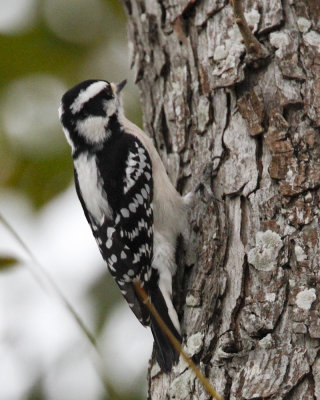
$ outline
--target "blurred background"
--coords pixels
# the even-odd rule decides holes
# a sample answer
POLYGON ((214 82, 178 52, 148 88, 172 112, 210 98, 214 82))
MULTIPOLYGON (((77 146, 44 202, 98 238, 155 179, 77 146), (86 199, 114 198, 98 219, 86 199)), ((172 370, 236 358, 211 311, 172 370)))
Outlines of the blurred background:
POLYGON ((124 102, 128 117, 141 126, 141 117, 138 94, 129 68, 130 58, 123 10, 118 0, 0 0, 0 269, 0 400, 71 400, 142 399, 146 397, 146 373, 152 346, 151 333, 140 325, 123 301, 100 256, 74 190, 71 154, 59 124, 57 111, 62 94, 73 85, 85 79, 100 78, 115 82, 128 78, 128 84, 124 91, 124 102), (51 276, 97 339, 103 360, 102 372, 97 372, 96 354, 66 308, 57 297, 35 279, 29 269, 37 265, 6 226, 3 219, 17 232, 44 270, 51 276), (108 394, 101 380, 101 373, 112 387, 108 394))

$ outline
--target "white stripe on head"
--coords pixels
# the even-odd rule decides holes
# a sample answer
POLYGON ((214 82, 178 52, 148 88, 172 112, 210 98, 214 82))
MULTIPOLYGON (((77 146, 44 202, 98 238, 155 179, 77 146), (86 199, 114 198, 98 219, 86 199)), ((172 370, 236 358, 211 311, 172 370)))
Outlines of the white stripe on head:
POLYGON ((90 85, 85 89, 81 90, 79 94, 71 105, 70 108, 73 114, 77 113, 78 112, 83 108, 84 104, 94 97, 105 88, 107 87, 108 83, 103 81, 97 81, 99 82, 95 82, 90 85))
POLYGON ((110 117, 117 112, 117 106, 116 101, 113 97, 112 99, 105 101, 104 102, 104 109, 106 112, 106 116, 109 117, 110 117))

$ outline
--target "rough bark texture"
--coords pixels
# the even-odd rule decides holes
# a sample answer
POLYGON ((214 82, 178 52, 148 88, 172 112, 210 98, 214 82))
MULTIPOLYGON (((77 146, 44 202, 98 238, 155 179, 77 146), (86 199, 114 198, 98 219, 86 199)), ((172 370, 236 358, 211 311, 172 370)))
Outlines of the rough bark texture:
MULTIPOLYGON (((320 6, 319 0, 247 0, 243 2, 246 20, 260 42, 270 55, 259 62, 249 61, 238 27, 234 22, 232 5, 225 0, 124 0, 136 80, 141 92, 145 129, 153 137, 174 184, 184 193, 201 181, 205 184, 198 194, 190 216, 192 233, 188 249, 178 248, 179 274, 175 289, 186 346, 190 354, 221 395, 228 399, 320 399, 320 309, 319 305, 320 271, 319 229, 320 163, 320 6), (205 185, 212 187, 214 198, 205 185)), ((182 362, 170 375, 161 374, 152 360, 150 371, 150 396, 151 400, 174 399, 208 399, 206 392, 182 362)))

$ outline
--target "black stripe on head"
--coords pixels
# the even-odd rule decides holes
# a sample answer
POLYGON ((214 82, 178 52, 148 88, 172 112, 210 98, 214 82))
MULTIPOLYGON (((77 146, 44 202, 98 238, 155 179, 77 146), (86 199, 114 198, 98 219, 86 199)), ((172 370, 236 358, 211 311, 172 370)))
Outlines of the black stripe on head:
POLYGON ((110 83, 108 81, 100 80, 95 80, 87 80, 80 83, 76 85, 65 93, 62 98, 62 102, 66 108, 71 108, 72 104, 79 98, 79 96, 83 95, 88 92, 87 100, 89 100, 96 95, 102 90, 104 89, 108 92, 109 91, 108 95, 112 98, 112 91, 110 83), (90 96, 90 86, 93 90, 90 96), (93 88, 96 87, 96 90, 93 88))

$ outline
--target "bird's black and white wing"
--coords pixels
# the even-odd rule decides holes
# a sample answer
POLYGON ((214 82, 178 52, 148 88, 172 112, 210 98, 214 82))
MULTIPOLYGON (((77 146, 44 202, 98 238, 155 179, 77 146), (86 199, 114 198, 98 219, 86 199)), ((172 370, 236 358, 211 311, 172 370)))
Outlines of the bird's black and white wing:
POLYGON ((102 255, 106 262, 111 273, 132 310, 143 325, 147 325, 149 321, 149 313, 138 297, 132 282, 138 280, 148 293, 148 283, 151 278, 152 271, 151 267, 153 247, 153 216, 152 201, 153 193, 152 170, 151 162, 148 154, 140 141, 129 136, 123 136, 127 146, 122 145, 121 149, 126 148, 126 153, 119 152, 116 147, 103 157, 97 159, 97 166, 104 184, 102 189, 107 195, 108 203, 112 210, 112 218, 104 218, 101 224, 93 224, 93 232, 99 246, 102 255), (114 171, 110 171, 110 164, 114 169, 118 169, 118 174, 122 177, 123 185, 113 185, 113 180, 116 175, 114 171), (109 168, 104 167, 104 157, 108 157, 109 168), (111 157, 115 157, 114 162, 110 162, 111 157))

